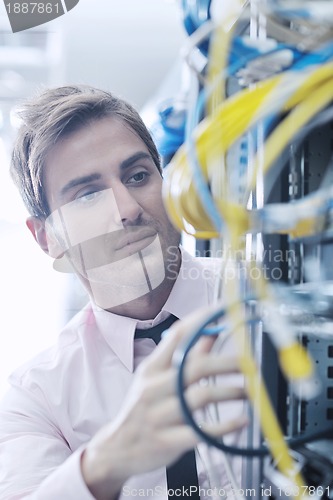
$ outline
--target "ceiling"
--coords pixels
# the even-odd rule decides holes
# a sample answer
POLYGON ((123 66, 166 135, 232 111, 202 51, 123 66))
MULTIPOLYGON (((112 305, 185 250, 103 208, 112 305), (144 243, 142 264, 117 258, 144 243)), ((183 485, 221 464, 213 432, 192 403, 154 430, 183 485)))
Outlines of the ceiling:
MULTIPOLYGON (((12 35, 3 2, 0 6, 0 18, 3 30, 7 30, 7 44, 29 43, 29 39, 36 36, 35 30, 47 30, 56 40, 53 52, 48 53, 47 60, 43 62, 43 71, 34 69, 29 76, 22 79, 26 82, 30 79, 29 92, 31 88, 43 84, 84 83, 111 90, 129 101, 139 109, 148 101, 162 83, 177 59, 182 44, 185 38, 185 31, 182 24, 181 11, 177 1, 168 0, 80 0, 76 7, 62 17, 33 29, 12 35), (52 67, 52 72, 46 73, 46 66, 52 67)), ((10 60, 1 58, 1 52, 5 49, 0 45, 0 61, 2 72, 10 70, 16 59, 15 71, 20 67, 18 52, 10 56, 10 60)), ((23 58, 26 67, 28 58, 24 54, 23 58)), ((9 83, 10 90, 13 85, 9 83)))

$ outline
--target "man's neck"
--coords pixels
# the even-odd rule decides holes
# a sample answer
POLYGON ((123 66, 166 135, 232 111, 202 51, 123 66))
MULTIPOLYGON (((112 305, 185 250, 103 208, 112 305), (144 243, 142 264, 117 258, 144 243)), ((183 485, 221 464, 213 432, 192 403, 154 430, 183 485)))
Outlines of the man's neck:
MULTIPOLYGON (((104 307, 105 310, 123 316, 140 320, 146 320, 155 318, 162 309, 169 297, 178 276, 181 263, 181 255, 179 249, 179 258, 177 263, 173 261, 173 265, 168 273, 168 266, 166 266, 166 271, 164 279, 161 284, 148 293, 128 302, 110 308, 104 307)), ((96 303, 99 305, 97 300, 96 303)))
POLYGON ((109 312, 130 318, 141 320, 154 319, 162 309, 169 297, 173 287, 178 277, 181 264, 181 253, 179 247, 176 253, 171 254, 172 260, 167 264, 167 259, 165 256, 165 275, 162 283, 147 293, 141 295, 132 300, 128 300, 118 305, 111 305, 119 297, 107 284, 103 284, 97 288, 95 283, 94 293, 90 288, 88 280, 82 280, 85 286, 96 305, 109 312), (110 289, 112 293, 110 296, 110 289))
POLYGON ((106 310, 112 313, 140 320, 146 320, 155 318, 162 309, 168 298, 174 285, 174 281, 169 283, 170 287, 165 286, 161 286, 152 291, 147 294, 132 301, 106 310))

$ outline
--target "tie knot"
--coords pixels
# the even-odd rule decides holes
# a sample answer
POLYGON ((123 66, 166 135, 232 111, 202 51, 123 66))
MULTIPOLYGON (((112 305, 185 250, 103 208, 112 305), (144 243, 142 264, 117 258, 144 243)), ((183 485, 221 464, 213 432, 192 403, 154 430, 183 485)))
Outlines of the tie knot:
POLYGON ((136 329, 134 339, 151 338, 157 345, 161 339, 162 333, 170 327, 178 318, 172 314, 159 324, 147 329, 136 329))

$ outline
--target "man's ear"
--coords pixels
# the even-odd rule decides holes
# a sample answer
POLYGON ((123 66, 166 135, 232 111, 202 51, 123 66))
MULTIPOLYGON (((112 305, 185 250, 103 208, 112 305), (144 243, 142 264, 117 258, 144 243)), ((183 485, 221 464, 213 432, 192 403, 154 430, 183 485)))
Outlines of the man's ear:
POLYGON ((52 229, 51 231, 49 226, 45 220, 34 216, 30 216, 26 221, 26 225, 32 234, 34 238, 40 247, 45 253, 54 258, 58 258, 63 256, 64 252, 63 248, 60 245, 52 229))
POLYGON ((37 217, 32 216, 27 218, 26 223, 26 224, 28 228, 32 234, 35 240, 41 248, 45 253, 49 254, 48 242, 47 239, 45 227, 45 222, 44 220, 37 217))

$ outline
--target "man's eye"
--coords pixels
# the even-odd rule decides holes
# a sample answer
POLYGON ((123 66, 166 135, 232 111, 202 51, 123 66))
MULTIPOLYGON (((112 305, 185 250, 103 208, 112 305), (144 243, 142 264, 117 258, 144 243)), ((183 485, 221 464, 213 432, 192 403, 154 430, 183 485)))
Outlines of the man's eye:
POLYGON ((144 182, 149 175, 147 172, 141 171, 143 172, 139 172, 133 175, 128 179, 127 183, 132 184, 138 184, 144 182))
POLYGON ((101 191, 92 191, 90 192, 84 193, 76 198, 76 201, 80 203, 87 203, 95 201, 101 194, 101 191))

